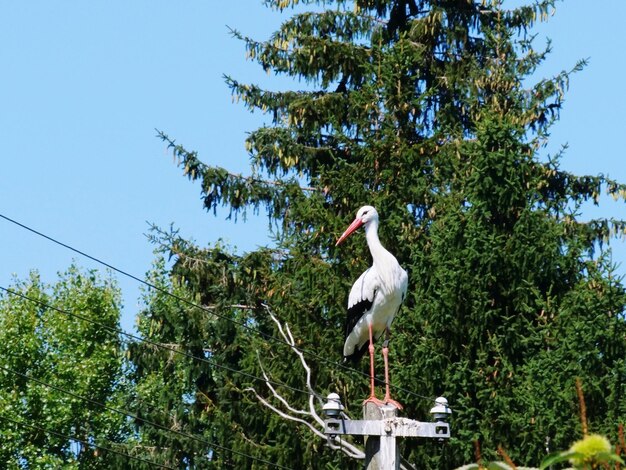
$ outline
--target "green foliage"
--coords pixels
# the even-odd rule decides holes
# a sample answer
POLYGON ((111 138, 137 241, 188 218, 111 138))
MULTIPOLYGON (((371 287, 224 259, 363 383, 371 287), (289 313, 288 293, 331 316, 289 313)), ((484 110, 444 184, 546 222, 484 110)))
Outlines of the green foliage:
MULTIPOLYGON (((465 465, 456 469, 457 470, 512 470, 512 467, 502 462, 490 462, 482 466, 478 464, 473 464, 465 465)), ((517 470, 535 470, 537 469, 532 469, 525 467, 516 467, 517 470)))
POLYGON ((0 431, 1 438, 0 459, 4 468, 109 468, 118 458, 94 447, 78 443, 75 439, 107 447, 123 439, 124 423, 120 416, 94 404, 115 404, 121 393, 119 386, 122 370, 121 340, 105 328, 75 317, 71 317, 59 311, 68 311, 112 328, 118 327, 121 300, 118 288, 109 281, 101 281, 94 272, 84 273, 72 266, 53 286, 45 286, 34 272, 28 281, 19 281, 10 289, 20 295, 5 295, 0 300, 0 431), (77 396, 88 397, 92 402, 81 400, 77 396))
MULTIPOLYGON (((275 329, 262 304, 268 304, 290 326, 301 347, 318 354, 309 358, 318 392, 337 391, 353 414, 358 414, 367 381, 319 358, 340 361, 345 303, 350 285, 370 262, 364 240, 354 237, 338 250, 333 243, 359 206, 376 205, 382 218, 381 238, 409 273, 409 297, 395 323, 391 349, 392 381, 408 416, 424 419, 431 403, 418 396, 447 396, 453 410, 453 438, 447 447, 405 440, 403 455, 423 468, 452 468, 473 459, 473 441, 480 441, 486 460, 494 460, 498 444, 511 451, 513 462, 541 462, 547 448, 565 448, 578 432, 574 378, 580 376, 586 385, 587 417, 597 431, 609 435, 626 416, 626 326, 623 315, 625 293, 602 248, 607 239, 626 230, 624 220, 580 220, 579 211, 585 201, 597 202, 602 191, 624 200, 626 186, 603 176, 574 175, 559 168, 562 155, 547 157, 541 154, 551 125, 557 120, 571 75, 585 66, 582 62, 552 77, 538 80, 532 75, 550 51, 533 49, 531 28, 536 20, 548 18, 556 2, 544 0, 508 11, 500 2, 402 0, 310 1, 268 0, 265 4, 281 11, 293 6, 292 14, 270 38, 260 42, 233 30, 251 58, 265 70, 306 82, 306 90, 270 91, 226 77, 234 97, 250 109, 265 112, 272 123, 251 133, 247 141, 252 172, 247 177, 209 166, 164 134, 188 179, 201 181, 205 209, 215 213, 221 205, 235 218, 249 210, 266 212, 275 236, 274 246, 241 255, 221 245, 201 249, 173 234, 156 235, 175 258, 172 287, 220 313, 215 317, 154 297, 142 317, 142 331, 200 355, 204 350, 218 363, 255 376, 267 372, 278 381, 300 389, 304 382, 288 349, 269 339, 275 329)), ((169 364, 160 352, 136 361, 139 382, 158 372, 152 386, 163 394, 159 403, 184 410, 185 426, 237 451, 295 467, 354 466, 294 425, 258 405, 245 388, 261 386, 249 377, 219 368, 169 364)), ((238 454, 215 451, 215 465, 262 466, 238 454)), ((307 397, 288 389, 280 390, 290 404, 306 406, 307 397)))
POLYGON ((553 468, 554 465, 567 462, 571 464, 573 469, 588 470, 602 468, 614 468, 619 469, 624 463, 623 459, 615 452, 611 450, 611 445, 606 437, 596 434, 591 434, 576 442, 571 446, 569 450, 555 453, 546 457, 538 468, 532 467, 522 467, 510 465, 502 462, 492 462, 482 465, 478 463, 465 465, 455 470, 510 470, 514 468, 521 470, 543 470, 549 468, 553 468))
POLYGON ((595 434, 591 434, 574 443, 568 451, 562 452, 547 458, 542 464, 540 468, 542 470, 560 462, 568 461, 577 469, 609 468, 610 463, 624 464, 624 462, 619 456, 612 452, 610 442, 603 436, 595 434))
POLYGON ((541 464, 539 469, 543 470, 559 463, 568 462, 576 469, 616 468, 620 468, 624 463, 620 456, 612 452, 610 443, 606 437, 595 434, 587 436, 580 440, 575 442, 568 451, 558 452, 547 457, 541 464))
MULTIPOLYGON (((181 299, 191 300, 184 290, 171 284, 165 275, 164 261, 159 259, 146 280, 159 289, 150 289, 145 294, 146 310, 138 317, 138 331, 147 342, 139 341, 130 344, 127 353, 131 366, 128 372, 129 381, 134 385, 129 393, 127 407, 139 418, 133 421, 134 436, 127 444, 133 455, 164 465, 177 468, 184 463, 192 468, 205 468, 210 457, 210 450, 203 441, 210 433, 203 418, 197 416, 196 412, 210 406, 211 398, 208 389, 212 383, 212 372, 208 364, 193 360, 190 356, 204 358, 208 356, 203 348, 204 328, 208 321, 206 313, 199 309, 190 309, 181 299)), ((129 462, 128 468, 151 468, 139 462, 129 462)))

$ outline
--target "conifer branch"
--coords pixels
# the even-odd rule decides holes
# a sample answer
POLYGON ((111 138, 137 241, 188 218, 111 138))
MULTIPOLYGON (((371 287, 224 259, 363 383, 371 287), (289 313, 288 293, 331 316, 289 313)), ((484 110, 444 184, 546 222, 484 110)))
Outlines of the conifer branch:
POLYGON ((579 402, 579 407, 580 407, 579 411, 581 423, 583 437, 586 437, 588 434, 587 413, 582 384, 580 377, 577 377, 575 381, 576 389, 577 394, 579 402))
POLYGON ((513 470, 517 470, 517 466, 514 463, 511 458, 505 450, 500 444, 497 449, 497 452, 511 468, 513 470))
MULTIPOLYGON (((197 179, 201 174, 212 169, 217 169, 221 171, 228 177, 250 184, 258 184, 277 187, 285 187, 294 183, 275 180, 267 180, 252 176, 246 176, 238 173, 234 173, 219 167, 211 167, 197 158, 197 152, 190 152, 161 131, 157 130, 157 136, 162 140, 167 143, 167 148, 172 150, 175 157, 179 159, 178 164, 184 164, 184 174, 193 180, 197 179)), ((302 186, 298 185, 299 189, 305 192, 322 192, 322 189, 313 187, 302 186)))

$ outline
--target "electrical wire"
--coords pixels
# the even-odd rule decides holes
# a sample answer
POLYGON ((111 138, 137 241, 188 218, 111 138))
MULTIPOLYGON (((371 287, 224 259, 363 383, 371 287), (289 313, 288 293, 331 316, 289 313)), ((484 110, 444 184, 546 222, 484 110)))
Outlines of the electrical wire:
POLYGON ((146 419, 130 412, 107 405, 92 399, 51 384, 31 376, 4 366, 0 364, 0 369, 41 385, 64 394, 84 401, 129 418, 135 419, 155 428, 198 442, 210 448, 215 448, 263 463, 279 469, 292 470, 288 467, 285 467, 267 460, 225 447, 190 434, 174 429, 168 427, 146 419))
POLYGON ((312 392, 301 389, 276 381, 259 377, 252 374, 223 365, 205 358, 199 357, 191 354, 163 344, 131 334, 121 329, 110 326, 97 321, 83 315, 56 307, 13 290, 0 286, 0 290, 5 292, 11 295, 16 296, 45 308, 50 309, 62 314, 79 319, 110 331, 110 332, 118 334, 142 343, 148 344, 164 350, 178 354, 188 358, 194 360, 243 376, 256 381, 267 383, 285 388, 298 393, 309 395, 312 392))
POLYGON ((154 461, 131 455, 112 448, 88 442, 75 436, 70 436, 26 422, 22 420, 17 420, 0 413, 0 419, 22 426, 25 426, 45 433, 54 435, 65 440, 72 440, 78 442, 87 446, 102 450, 106 452, 111 452, 136 461, 149 464, 155 467, 158 467, 170 470, 176 470, 175 468, 167 465, 158 463, 154 461))
MULTIPOLYGON (((92 320, 82 315, 60 309, 37 299, 34 299, 25 295, 0 286, 1 290, 43 307, 77 318, 118 334, 127 336, 140 342, 144 342, 169 351, 180 354, 199 361, 206 362, 217 367, 221 366, 208 360, 186 353, 180 351, 152 341, 146 340, 105 324, 92 320)), ((74 393, 19 372, 4 366, 0 365, 0 369, 20 376, 24 378, 69 395, 79 399, 84 400, 114 412, 120 413, 132 418, 138 419, 149 425, 154 426, 166 431, 182 435, 184 434, 137 416, 128 412, 111 407, 86 397, 81 396, 74 393)), ((294 391, 309 394, 313 391, 306 391, 292 387, 282 383, 254 376, 231 368, 225 367, 228 370, 235 373, 240 373, 248 377, 261 381, 288 388, 294 391)), ((225 447, 220 448, 234 453, 240 455, 267 463, 266 461, 225 447)), ((167 414, 165 410, 160 410, 148 404, 149 408, 163 414, 167 414)), ((200 440, 208 445, 220 447, 218 444, 211 443, 207 441, 200 440)), ((278 468, 289 468, 275 464, 269 463, 278 468)), ((198 438, 190 435, 185 436, 191 439, 198 440, 198 438)), ((318 398, 322 398, 319 395, 315 394, 318 398)))
MULTIPOLYGON (((323 362, 327 364, 351 373, 355 373, 363 377, 369 378, 369 374, 335 361, 329 359, 309 350, 290 345, 287 341, 262 332, 244 322, 238 321, 205 306, 199 305, 156 285, 112 265, 43 233, 0 213, 1 218, 43 238, 87 258, 112 270, 120 274, 136 281, 158 292, 168 296, 191 307, 205 311, 218 318, 228 321, 241 327, 259 336, 265 340, 283 344, 295 349, 300 352, 323 362)), ((410 390, 390 384, 390 387, 394 389, 423 400, 434 402, 434 398, 418 394, 410 390)), ((376 383, 385 383, 380 379, 375 377, 376 383)))

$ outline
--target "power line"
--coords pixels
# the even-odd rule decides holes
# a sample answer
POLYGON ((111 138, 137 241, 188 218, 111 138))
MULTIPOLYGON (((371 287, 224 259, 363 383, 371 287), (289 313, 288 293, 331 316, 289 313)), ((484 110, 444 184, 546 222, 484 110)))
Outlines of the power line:
POLYGON ((4 366, 0 364, 1 369, 30 381, 37 383, 51 389, 95 405, 129 418, 135 419, 151 426, 176 435, 198 442, 211 448, 215 448, 263 463, 279 469, 291 470, 291 469, 261 458, 255 457, 251 455, 225 447, 190 434, 179 431, 146 419, 130 412, 110 406, 67 390, 31 376, 4 366))
POLYGON ((85 257, 114 271, 145 285, 150 288, 156 291, 171 297, 178 301, 193 307, 206 311, 219 318, 229 321, 261 336, 265 339, 282 342, 284 341, 264 333, 248 325, 244 322, 238 321, 219 313, 205 306, 199 305, 152 283, 138 277, 73 247, 21 223, 0 213, 0 217, 16 225, 80 255, 85 257))
MULTIPOLYGON (((314 352, 306 349, 296 347, 281 339, 263 332, 243 322, 235 320, 208 307, 197 304, 156 285, 127 272, 58 240, 0 213, 1 218, 67 249, 87 258, 116 272, 145 285, 150 288, 194 308, 197 308, 210 314, 216 317, 230 322, 258 335, 265 340, 283 344, 300 352, 323 362, 351 373, 355 373, 363 377, 369 378, 369 375, 361 371, 338 362, 333 361, 314 352)), ((392 388, 418 398, 434 402, 434 398, 421 395, 404 388, 390 384, 392 388)), ((376 378, 376 383, 385 383, 382 379, 376 378)), ((284 385, 282 386, 293 389, 294 388, 284 385)), ((256 377, 257 380, 265 380, 256 377)))
POLYGON ((72 440, 80 443, 84 445, 105 451, 114 453, 130 459, 149 464, 154 466, 171 470, 176 470, 175 468, 170 466, 139 457, 128 454, 125 453, 110 447, 106 447, 98 444, 91 443, 75 436, 70 436, 26 422, 22 420, 16 420, 0 413, 0 418, 18 425, 32 428, 45 433, 54 435, 65 440, 72 440))
POLYGON ((30 302, 68 316, 74 317, 102 328, 109 330, 110 332, 125 336, 139 342, 149 344, 158 348, 181 355, 190 359, 205 363, 214 367, 238 374, 253 380, 268 383, 288 389, 292 391, 309 395, 310 391, 299 389, 283 383, 259 377, 252 374, 217 363, 208 359, 196 356, 161 343, 137 336, 120 329, 107 325, 80 314, 56 307, 39 300, 27 296, 19 292, 0 286, 0 290, 12 295, 19 297, 30 302))

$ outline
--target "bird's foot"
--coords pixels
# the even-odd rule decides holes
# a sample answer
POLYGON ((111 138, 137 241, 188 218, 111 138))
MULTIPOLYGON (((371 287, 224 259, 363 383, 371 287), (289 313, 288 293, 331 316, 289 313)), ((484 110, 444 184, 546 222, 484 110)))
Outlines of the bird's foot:
POLYGON ((385 403, 384 401, 379 399, 374 395, 370 395, 365 401, 364 399, 363 405, 366 405, 367 403, 371 403, 379 407, 385 405, 385 403))
POLYGON ((395 400, 394 400, 388 395, 386 395, 383 401, 385 404, 394 406, 395 407, 399 410, 401 410, 404 408, 403 407, 400 403, 395 400))

